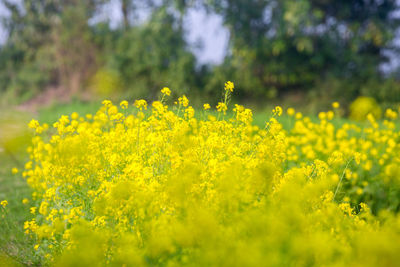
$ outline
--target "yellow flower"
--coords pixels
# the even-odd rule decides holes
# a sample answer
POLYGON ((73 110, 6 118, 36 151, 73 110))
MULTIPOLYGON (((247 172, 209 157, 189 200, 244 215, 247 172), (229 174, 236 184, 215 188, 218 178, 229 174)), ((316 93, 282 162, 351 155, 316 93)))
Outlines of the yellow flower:
POLYGON ((222 102, 218 102, 218 103, 216 107, 218 112, 224 112, 222 113, 226 114, 227 108, 226 104, 222 102))
POLYGON ((112 103, 110 100, 103 100, 102 103, 104 106, 108 108, 109 107, 113 104, 112 103))
POLYGON ((187 97, 184 95, 183 96, 178 98, 179 105, 183 105, 181 106, 186 107, 189 105, 189 101, 187 97))
POLYGON ((224 86, 225 91, 228 91, 233 92, 234 87, 234 83, 230 81, 227 81, 224 86))
POLYGON ((40 126, 39 122, 36 120, 32 119, 29 123, 28 126, 29 128, 34 129, 35 129, 40 126))
POLYGON ((32 214, 36 214, 37 207, 31 207, 30 210, 31 215, 32 214))
POLYGON ((357 188, 356 192, 358 196, 359 195, 362 195, 363 193, 363 189, 361 188, 357 188))
MULTIPOLYGON (((317 254, 329 256, 312 258, 317 266, 332 265, 332 254, 337 265, 373 264, 381 260, 372 253, 365 263, 358 250, 375 250, 374 241, 379 236, 379 246, 393 247, 393 239, 397 234, 397 214, 388 209, 398 209, 398 204, 378 196, 399 191, 400 179, 399 133, 393 121, 370 118, 370 122, 361 126, 351 121, 338 125, 329 121, 336 114, 332 109, 320 114, 322 121, 315 121, 290 108, 286 112, 297 119, 285 127, 276 118, 283 113, 280 106, 275 107, 264 129, 252 123, 252 110, 235 103, 232 115, 225 119, 208 114, 199 120, 185 95, 178 99, 179 107, 168 108, 162 101, 153 101, 149 114, 140 111, 148 107, 145 100, 135 100, 136 113, 124 116, 108 101, 94 115, 81 117, 74 115, 61 117, 51 130, 52 136, 35 136, 27 150, 29 158, 21 175, 32 189, 32 220, 24 222, 24 230, 35 242, 32 246, 41 256, 48 255, 46 263, 64 265, 82 255, 95 255, 92 265, 114 265, 143 266, 150 261, 170 266, 195 265, 219 265, 218 259, 225 259, 227 250, 219 245, 221 240, 230 240, 232 261, 245 265, 262 265, 272 254, 275 265, 293 265, 293 259, 308 263, 309 256, 289 249, 282 257, 281 246, 297 248, 300 241, 307 240, 310 251, 317 249, 317 254), (367 205, 358 204, 364 192, 368 191, 368 205, 385 207, 376 217, 370 219, 367 205), (103 244, 92 251, 91 243, 103 244), (273 245, 267 244, 265 240, 272 240, 273 245)), ((223 102, 218 102, 217 111, 226 113, 232 86, 227 82, 223 102)), ((388 265, 396 265, 393 256, 398 251, 389 249, 388 265)), ((206 111, 212 107, 204 103, 203 107, 206 111)), ((29 204, 29 199, 22 199, 23 204, 29 204)), ((388 111, 388 117, 394 116, 392 111, 388 111)))
POLYGON ((129 104, 128 101, 124 100, 120 102, 120 107, 123 109, 127 109, 129 104))
POLYGON ((134 105, 137 108, 141 111, 144 109, 147 110, 147 104, 146 100, 140 99, 142 100, 135 100, 134 105))
POLYGON ((389 108, 389 110, 388 108, 385 112, 385 117, 387 117, 389 119, 393 119, 393 120, 397 118, 398 115, 397 112, 389 108))
POLYGON ((161 93, 165 95, 170 96, 171 92, 171 91, 168 87, 164 87, 161 91, 161 93))
POLYGON ((193 107, 189 106, 189 107, 185 109, 185 117, 188 119, 190 119, 194 117, 195 111, 193 107))
POLYGON ((112 116, 113 115, 117 114, 118 112, 118 108, 116 106, 112 105, 108 108, 108 114, 112 116))
POLYGON ((332 120, 334 117, 334 112, 332 111, 328 111, 326 114, 326 116, 328 120, 332 120))
POLYGON ((357 152, 355 152, 354 155, 354 157, 356 164, 360 164, 361 160, 361 153, 357 152))
POLYGON ((325 120, 327 117, 326 113, 325 112, 321 112, 318 114, 318 118, 321 120, 325 120))
POLYGON ((334 102, 333 101, 332 106, 334 109, 338 109, 340 106, 339 102, 334 102))
POLYGON ((275 116, 281 116, 282 114, 282 108, 280 106, 276 106, 273 110, 274 117, 275 116))
POLYGON ((79 118, 79 114, 77 112, 73 112, 71 115, 71 119, 76 120, 79 118))
POLYGON ((4 207, 6 207, 8 205, 8 201, 6 200, 4 200, 0 202, 0 205, 4 207))
POLYGON ((290 108, 287 109, 287 113, 289 116, 293 116, 295 113, 295 109, 290 107, 290 108))
POLYGON ((12 173, 13 174, 17 174, 19 172, 18 168, 14 167, 14 169, 13 167, 11 171, 12 173))

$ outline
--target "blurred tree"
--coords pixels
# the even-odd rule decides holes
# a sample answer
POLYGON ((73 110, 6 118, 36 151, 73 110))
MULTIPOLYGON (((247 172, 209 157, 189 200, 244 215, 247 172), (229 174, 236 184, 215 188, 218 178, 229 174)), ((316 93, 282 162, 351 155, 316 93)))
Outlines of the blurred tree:
POLYGON ((66 1, 60 0, 24 0, 19 2, 7 0, 2 0, 4 5, 11 14, 3 23, 9 33, 9 37, 5 45, 0 49, 0 57, 5 59, 5 64, 0 69, 0 73, 8 78, 2 81, 1 88, 6 88, 14 90, 16 94, 30 96, 32 93, 52 85, 57 87, 61 86, 72 92, 76 92, 83 84, 89 73, 94 61, 95 50, 90 41, 92 37, 88 22, 98 8, 106 0, 92 0, 88 1, 70 0, 66 1))
MULTIPOLYGON (((160 1, 152 0, 120 0, 121 12, 123 19, 123 24, 124 28, 128 28, 134 25, 136 25, 139 23, 135 23, 136 19, 140 12, 147 11, 151 13, 157 4, 156 3, 161 2, 160 1)), ((163 2, 162 0, 161 3, 163 2)))
POLYGON ((88 1, 70 0, 66 1, 58 0, 22 0, 22 7, 13 1, 3 0, 11 15, 5 22, 10 36, 5 46, 1 48, 0 56, 7 64, 0 67, 0 76, 5 78, 0 83, 1 88, 11 88, 18 96, 50 87, 62 88, 72 95, 89 84, 103 95, 122 88, 129 89, 127 94, 144 97, 155 96, 161 87, 167 85, 182 93, 194 88, 197 80, 195 57, 189 50, 184 37, 183 16, 191 1, 183 0, 166 0, 160 1, 146 0, 120 0, 123 25, 112 31, 109 25, 100 22, 92 24, 88 22, 108 0, 94 0, 88 1), (142 24, 137 15, 144 10, 149 13, 149 19, 142 24))
POLYGON ((128 0, 121 0, 121 9, 123 17, 123 20, 125 28, 128 28, 130 25, 129 19, 132 8, 132 1, 128 0))
POLYGON ((23 0, 19 1, 1 0, 11 14, 3 23, 10 34, 6 44, 0 47, 0 90, 9 89, 21 96, 28 97, 33 93, 51 87, 68 89, 69 94, 78 92, 80 88, 85 88, 90 80, 91 85, 102 83, 100 91, 109 92, 121 87, 133 96, 155 96, 161 86, 167 85, 179 93, 190 92, 203 87, 213 97, 227 79, 233 80, 242 96, 257 99, 273 98, 288 91, 318 89, 311 91, 318 95, 340 96, 350 100, 360 93, 376 97, 379 101, 393 100, 400 87, 395 79, 385 79, 378 67, 388 59, 387 50, 396 51, 392 41, 400 19, 392 13, 397 10, 396 0, 208 0, 204 1, 188 0, 120 0, 120 9, 123 21, 115 30, 107 23, 91 20, 109 0, 23 0), (212 68, 208 66, 198 67, 185 39, 185 16, 190 8, 204 7, 221 15, 230 33, 230 50, 223 64, 212 68), (378 94, 376 88, 383 83, 387 83, 378 94), (143 14, 150 15, 145 22, 140 18, 143 14))
POLYGON ((397 8, 396 0, 278 0, 208 0, 206 6, 223 16, 225 24, 229 28, 231 50, 224 64, 216 69, 217 73, 222 73, 216 76, 210 84, 209 90, 213 90, 214 86, 221 83, 218 77, 227 76, 223 74, 227 72, 248 95, 253 94, 272 97, 287 90, 311 88, 321 84, 328 80, 334 79, 342 81, 338 92, 352 98, 357 94, 364 83, 371 79, 381 79, 383 75, 379 71, 379 65, 388 59, 382 51, 390 48, 394 33, 399 24, 399 18, 392 14, 397 8), (357 83, 358 86, 347 86, 349 83, 357 83))
POLYGON ((111 47, 112 50, 107 53, 106 67, 119 73, 124 87, 128 90, 128 95, 134 97, 145 97, 150 98, 155 97, 163 86, 169 86, 175 93, 186 93, 193 89, 196 85, 195 80, 196 73, 195 66, 196 63, 194 55, 189 51, 181 29, 177 24, 177 20, 165 6, 160 6, 153 11, 150 20, 142 25, 136 26, 122 32, 115 42, 115 47, 111 47))

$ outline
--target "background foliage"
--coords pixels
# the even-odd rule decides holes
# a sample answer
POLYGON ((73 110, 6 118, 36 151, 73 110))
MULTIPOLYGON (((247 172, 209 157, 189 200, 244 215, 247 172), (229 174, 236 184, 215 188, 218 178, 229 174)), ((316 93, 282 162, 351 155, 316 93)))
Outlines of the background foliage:
POLYGON ((82 95, 89 91, 102 96, 117 93, 130 97, 142 97, 153 99, 161 86, 170 86, 175 93, 207 96, 215 101, 221 96, 217 93, 227 77, 236 83, 241 98, 261 102, 295 93, 307 99, 340 99, 344 102, 349 102, 361 95, 375 98, 379 102, 391 103, 400 101, 400 89, 394 68, 390 73, 382 72, 381 65, 397 54, 398 48, 394 44, 395 32, 399 24, 399 18, 394 14, 398 8, 395 0, 350 1, 316 0, 210 0, 199 1, 181 0, 146 1, 140 0, 119 0, 123 20, 120 26, 112 28, 107 22, 94 22, 93 18, 110 0, 71 1, 51 0, 23 0, 19 1, 1 0, 11 15, 3 18, 3 25, 9 34, 8 39, 0 48, 0 92, 23 101, 49 89, 58 89, 69 95, 82 95), (221 65, 200 65, 185 38, 187 27, 184 18, 192 8, 201 9, 220 15, 229 32, 229 51, 221 65), (144 9, 149 15, 144 21, 138 18, 144 9))

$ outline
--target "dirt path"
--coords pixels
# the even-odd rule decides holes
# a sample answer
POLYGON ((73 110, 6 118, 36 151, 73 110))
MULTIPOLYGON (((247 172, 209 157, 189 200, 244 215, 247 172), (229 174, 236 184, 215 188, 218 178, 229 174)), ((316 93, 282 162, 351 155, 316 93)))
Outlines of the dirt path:
POLYGON ((33 113, 37 113, 39 108, 48 106, 54 103, 67 103, 71 101, 71 95, 69 91, 62 87, 50 87, 44 91, 33 98, 17 106, 16 105, 16 110, 20 111, 33 113))

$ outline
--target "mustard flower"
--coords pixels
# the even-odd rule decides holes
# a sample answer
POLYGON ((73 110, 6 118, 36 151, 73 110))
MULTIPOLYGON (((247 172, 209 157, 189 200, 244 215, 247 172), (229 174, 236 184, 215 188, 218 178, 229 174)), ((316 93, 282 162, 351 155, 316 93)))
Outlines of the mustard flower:
POLYGON ((234 87, 234 83, 230 81, 227 81, 224 86, 224 90, 227 91, 233 92, 234 87))
POLYGON ((183 105, 181 106, 186 107, 189 105, 189 101, 187 97, 184 95, 183 96, 178 98, 179 105, 183 105))
POLYGON ((2 200, 0 203, 0 204, 3 208, 7 206, 8 205, 8 201, 6 200, 2 200))
POLYGON ((171 91, 168 87, 164 87, 161 91, 161 93, 165 95, 170 96, 171 92, 171 91))
POLYGON ((135 100, 134 105, 137 108, 141 111, 144 109, 147 110, 147 104, 146 100, 140 99, 142 100, 135 100))
POLYGON ((39 122, 36 120, 32 119, 29 123, 28 126, 29 128, 34 129, 35 129, 40 126, 39 122))
POLYGON ((127 109, 129 104, 128 101, 124 100, 120 102, 120 107, 123 109, 127 109))
POLYGON ((287 109, 287 113, 289 116, 293 116, 295 113, 295 109, 290 107, 290 108, 287 109))
POLYGON ((108 108, 109 107, 113 104, 112 103, 110 100, 104 100, 102 101, 102 105, 103 105, 108 108))
POLYGON ((71 115, 71 119, 76 120, 79 118, 79 114, 77 112, 73 112, 71 115))
POLYGON ((188 119, 190 119, 194 117, 195 111, 193 107, 190 106, 186 108, 185 111, 185 117, 188 119))
MULTIPOLYGON (((134 106, 141 111, 124 117, 112 103, 108 102, 94 115, 81 117, 74 115, 61 117, 52 136, 35 136, 28 150, 29 160, 21 174, 32 189, 31 220, 24 222, 24 232, 34 240, 32 247, 47 265, 68 265, 79 257, 89 256, 92 265, 116 265, 141 266, 161 263, 168 266, 201 265, 221 265, 220 259, 245 266, 257 266, 269 261, 272 254, 275 265, 283 266, 312 261, 319 266, 338 265, 378 265, 382 261, 381 254, 370 253, 365 259, 363 251, 374 251, 377 243, 381 252, 384 247, 388 266, 397 264, 398 250, 392 249, 398 234, 398 215, 384 208, 373 216, 367 205, 359 202, 365 192, 374 209, 381 204, 394 210, 398 209, 398 202, 374 197, 378 194, 397 195, 400 182, 399 134, 391 120, 380 123, 373 117, 361 127, 350 121, 339 126, 329 122, 335 111, 323 112, 322 121, 315 121, 289 108, 286 112, 297 119, 285 130, 276 117, 282 114, 282 108, 276 106, 264 129, 252 124, 252 111, 237 103, 234 107, 235 116, 220 120, 210 114, 201 120, 196 119, 194 109, 184 95, 179 100, 178 112, 171 110, 160 101, 153 101, 151 111, 146 117, 141 110, 147 108, 146 100, 136 100, 134 106), (220 241, 230 239, 229 249, 220 245, 220 241), (308 241, 304 250, 297 245, 308 241), (87 246, 99 242, 102 246, 87 246)), ((231 89, 226 84, 225 101, 217 103, 217 111, 226 113, 231 89)), ((204 104, 204 110, 210 109, 210 104, 204 104)), ((393 111, 388 111, 389 117, 393 117, 393 111)), ((33 123, 35 129, 43 126, 33 123)), ((31 204, 25 198, 23 204, 31 204)))
POLYGON ((334 109, 338 109, 340 106, 339 102, 334 102, 333 101, 332 106, 334 109))
POLYGON ((282 108, 280 106, 276 106, 273 110, 273 114, 276 116, 281 116, 282 114, 282 108))
POLYGON ((222 102, 218 102, 217 106, 216 107, 217 111, 220 112, 224 112, 222 113, 226 114, 227 108, 226 104, 222 102))

